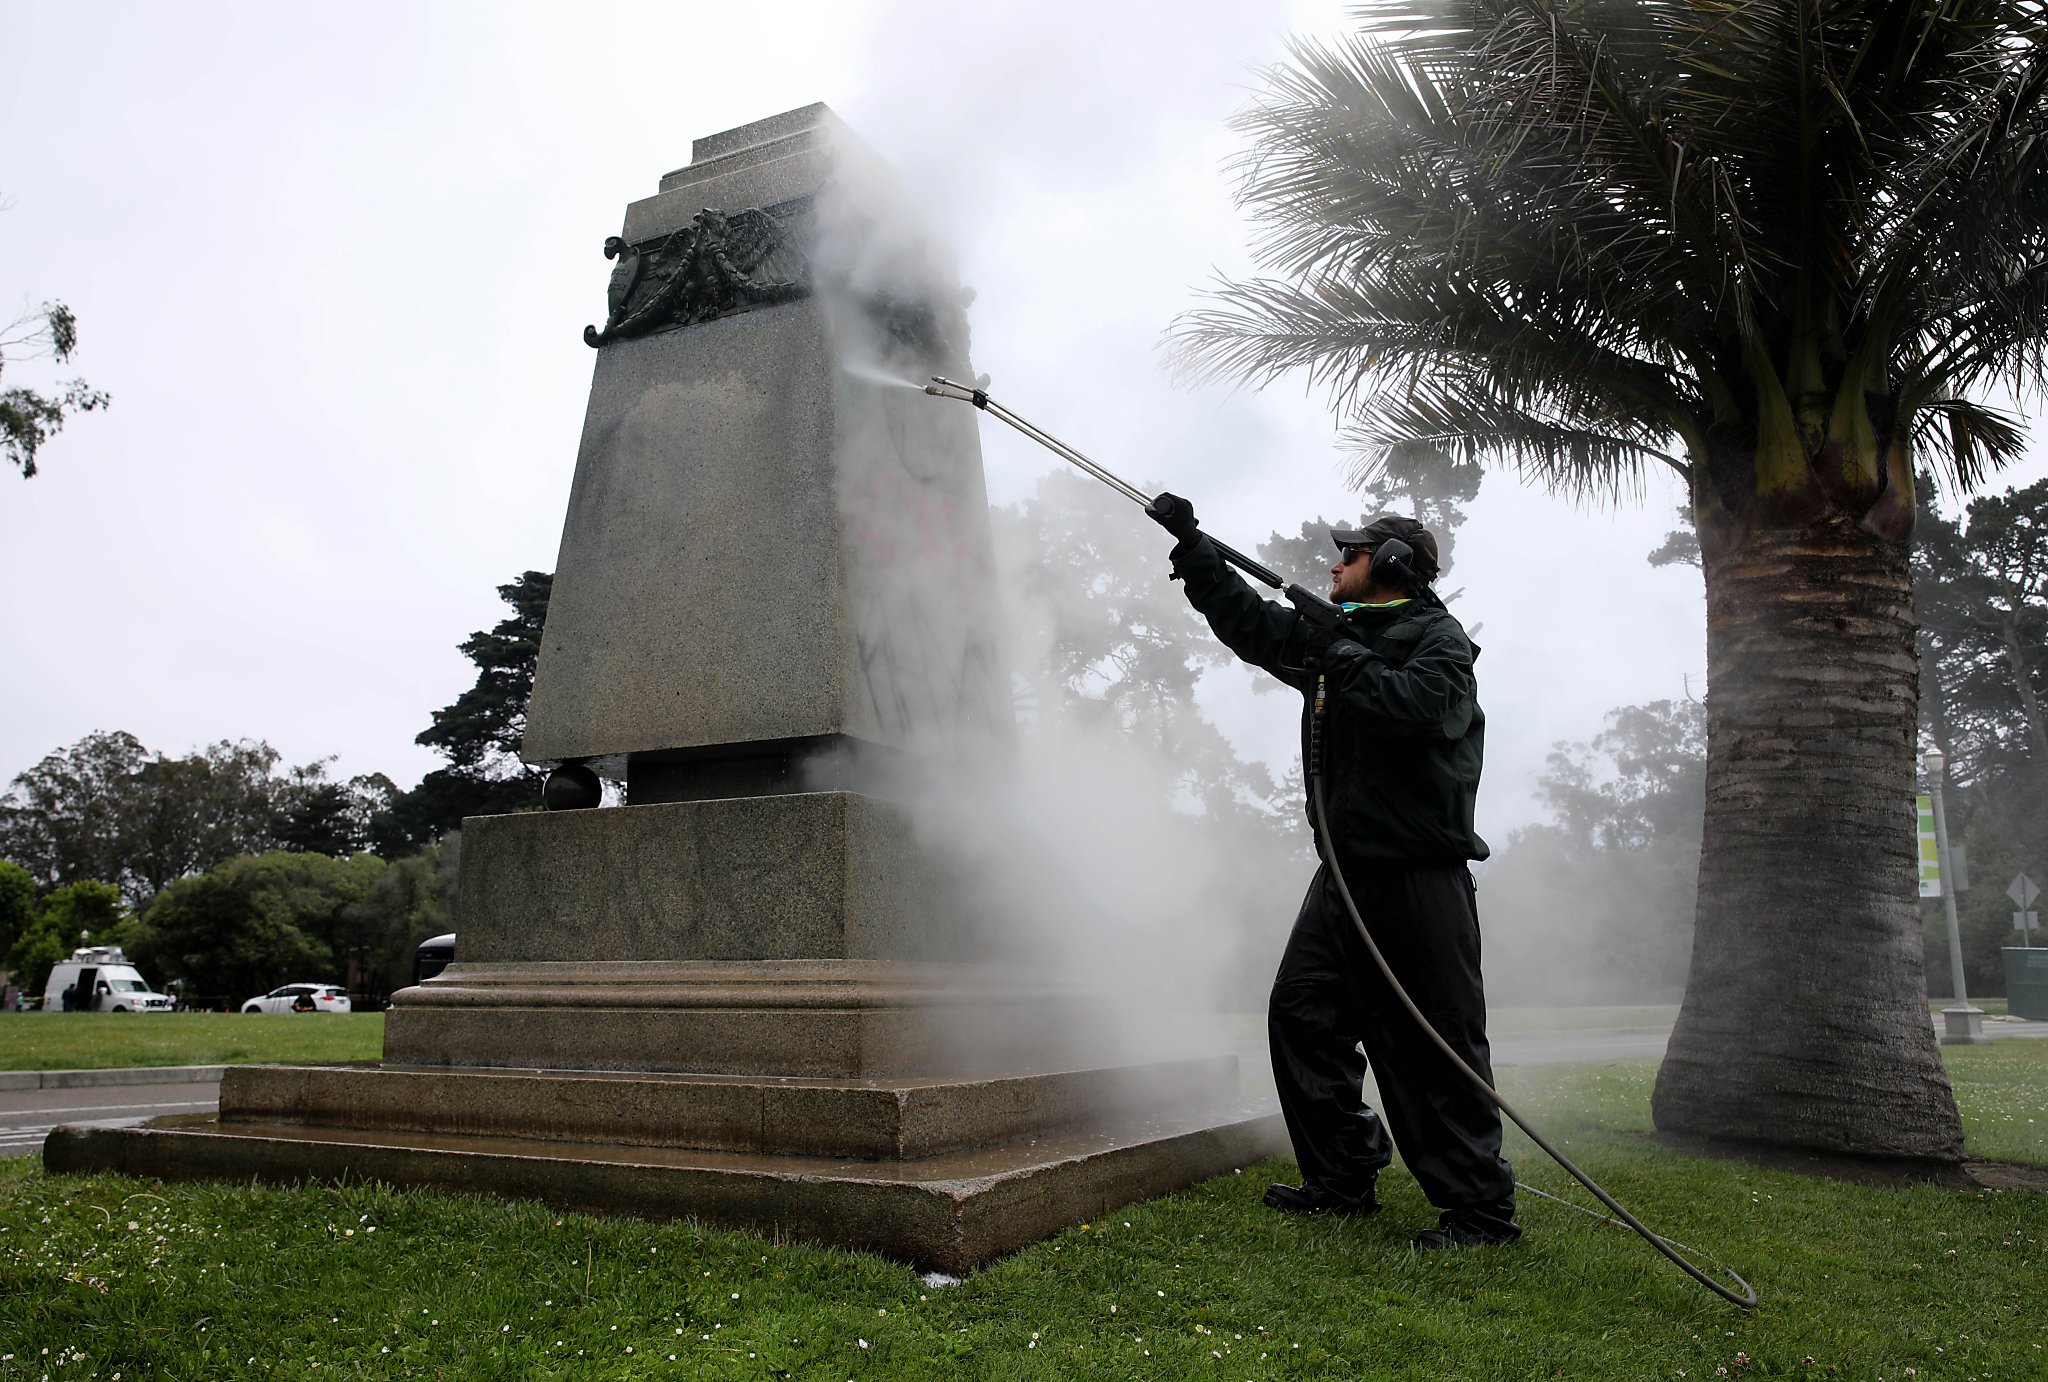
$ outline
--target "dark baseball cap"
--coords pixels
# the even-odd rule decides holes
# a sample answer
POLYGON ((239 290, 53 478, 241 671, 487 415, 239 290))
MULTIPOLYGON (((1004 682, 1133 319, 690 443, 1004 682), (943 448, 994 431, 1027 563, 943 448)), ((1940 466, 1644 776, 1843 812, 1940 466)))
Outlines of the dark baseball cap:
POLYGON ((1330 533, 1333 543, 1341 550, 1363 547, 1375 547, 1390 537, 1404 542, 1417 553, 1416 574, 1426 581, 1434 578, 1440 570, 1436 541, 1426 528, 1414 518, 1388 514, 1377 519, 1362 529, 1331 527, 1330 533))

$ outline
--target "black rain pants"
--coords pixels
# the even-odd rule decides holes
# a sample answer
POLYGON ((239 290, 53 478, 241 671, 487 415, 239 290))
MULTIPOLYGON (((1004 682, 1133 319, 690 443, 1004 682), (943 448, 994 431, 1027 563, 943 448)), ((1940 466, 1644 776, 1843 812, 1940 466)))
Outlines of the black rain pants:
MULTIPOLYGON (((1315 875, 1283 954, 1269 1005, 1269 1042, 1281 1107, 1303 1178, 1345 1197, 1363 1195, 1397 1148, 1433 1206, 1483 1220, 1512 1221, 1514 1176, 1500 1154, 1502 1135, 1499 1111, 1429 1040, 1391 992, 1355 929, 1325 864, 1315 875), (1363 1100, 1362 1083, 1369 1063, 1385 1107, 1386 1123, 1363 1100)), ((1480 944, 1473 882, 1466 866, 1418 866, 1365 860, 1346 861, 1345 878, 1372 935, 1402 985, 1454 1050, 1482 1077, 1492 1080, 1480 962, 1480 944)))

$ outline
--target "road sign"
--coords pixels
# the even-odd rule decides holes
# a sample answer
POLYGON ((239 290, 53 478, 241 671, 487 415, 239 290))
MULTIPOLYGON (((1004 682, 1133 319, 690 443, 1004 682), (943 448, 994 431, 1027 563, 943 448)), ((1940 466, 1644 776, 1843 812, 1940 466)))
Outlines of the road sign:
POLYGON ((2038 913, 2031 910, 2023 910, 2012 914, 2015 929, 2023 932, 2030 931, 2038 927, 2038 913))
POLYGON ((2040 890, 2028 876, 2022 873, 2014 879, 2007 893, 2022 910, 2029 909, 2040 894, 2040 890))

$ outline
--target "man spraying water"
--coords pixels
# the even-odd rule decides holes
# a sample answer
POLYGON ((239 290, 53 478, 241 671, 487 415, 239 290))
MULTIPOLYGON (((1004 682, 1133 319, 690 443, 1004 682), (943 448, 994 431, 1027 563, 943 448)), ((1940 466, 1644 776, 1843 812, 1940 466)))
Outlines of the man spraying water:
MULTIPOLYGON (((1335 529, 1330 599, 1342 610, 1336 622, 1315 621, 1260 597, 1221 556, 1186 500, 1163 493, 1145 511, 1178 539, 1170 557, 1189 601, 1231 652, 1304 693, 1304 762, 1327 781, 1327 828, 1318 855, 1335 855, 1375 943, 1433 1027, 1471 1068, 1491 1084, 1474 887, 1467 863, 1489 855, 1473 826, 1485 731, 1473 671, 1476 648, 1430 587, 1439 570, 1433 536, 1411 518, 1384 517, 1362 530, 1335 529), (1320 694, 1324 734, 1312 733, 1320 694)), ((1284 949, 1269 1004, 1269 1038, 1276 1088, 1304 1183, 1270 1187, 1264 1203, 1288 1213, 1358 1215, 1379 1209, 1374 1182, 1397 1146, 1441 1219, 1413 1240, 1421 1248, 1502 1243, 1517 1238, 1513 1173, 1501 1156, 1502 1128, 1497 1107, 1453 1066, 1403 1010, 1354 928, 1326 863, 1317 871, 1284 949), (1361 1083, 1370 1067, 1385 1105, 1385 1121, 1363 1101, 1361 1083)))
POLYGON ((1227 647, 1304 693, 1304 763, 1310 821, 1322 863, 1286 947, 1271 1004, 1271 1045, 1280 1098, 1305 1183, 1270 1187, 1265 1203, 1290 1213, 1365 1214, 1377 1210, 1376 1180, 1397 1144, 1440 1214, 1438 1225, 1415 1236, 1421 1249, 1512 1242, 1516 1188, 1635 1233, 1699 1285, 1740 1308, 1755 1308, 1758 1293, 1730 1267, 1722 1284, 1688 1259, 1685 1245, 1656 1233, 1576 1165, 1493 1088, 1486 1037, 1474 890, 1467 863, 1488 854, 1472 827, 1485 727, 1472 670, 1477 650, 1431 588, 1439 569, 1435 539, 1414 519, 1388 516, 1361 530, 1331 529, 1339 554, 1327 600, 1201 531, 1189 502, 1170 494, 1148 495, 988 395, 986 376, 970 384, 933 375, 925 393, 969 403, 1051 450, 1139 506, 1175 536, 1174 574, 1227 647), (1500 1158, 1502 1114, 1613 1213, 1610 1218, 1518 1181, 1500 1158), (1391 1138, 1360 1092, 1369 1059, 1393 1123, 1391 1138), (1263 601, 1235 571, 1276 589, 1289 607, 1263 601), (1330 809, 1332 778, 1343 812, 1330 809))

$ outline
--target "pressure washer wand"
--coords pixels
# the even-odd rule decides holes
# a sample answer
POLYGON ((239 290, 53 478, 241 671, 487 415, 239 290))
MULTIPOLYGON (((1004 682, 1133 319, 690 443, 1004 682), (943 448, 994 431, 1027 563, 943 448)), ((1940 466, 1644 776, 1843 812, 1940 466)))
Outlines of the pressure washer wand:
MULTIPOLYGON (((934 375, 923 390, 932 396, 966 401, 1013 427, 1141 507, 1150 508, 1153 499, 1071 446, 992 399, 984 388, 934 375)), ((1326 598, 1288 581, 1271 569, 1211 536, 1210 541, 1224 560, 1262 583, 1277 590, 1305 616, 1324 626, 1334 626, 1342 611, 1326 598)))

